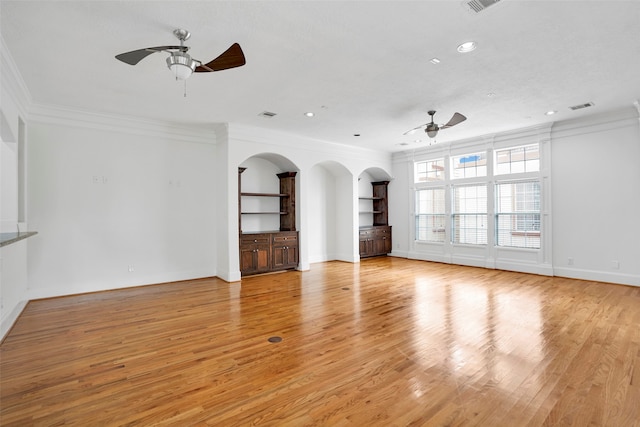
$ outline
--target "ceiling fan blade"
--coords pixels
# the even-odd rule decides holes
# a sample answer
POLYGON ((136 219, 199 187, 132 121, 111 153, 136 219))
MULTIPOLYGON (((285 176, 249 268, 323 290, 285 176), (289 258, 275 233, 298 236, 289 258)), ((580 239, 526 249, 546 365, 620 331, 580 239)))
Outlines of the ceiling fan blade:
POLYGON ((452 117, 448 123, 440 127, 440 129, 443 129, 451 127, 460 123, 466 120, 465 116, 461 114, 456 112, 452 117))
POLYGON ((416 131, 422 128, 424 128, 429 124, 424 124, 409 130, 403 133, 403 135, 407 135, 415 133, 415 131, 416 131))
POLYGON ((157 47, 152 47, 141 49, 119 54, 114 57, 121 61, 131 65, 135 65, 143 59, 149 55, 156 52, 176 50, 185 52, 190 48, 183 46, 161 46, 157 47))
POLYGON ((246 61, 242 49, 238 43, 235 43, 223 53, 213 60, 206 64, 196 67, 195 72, 204 72, 219 71, 237 67, 245 65, 246 61))

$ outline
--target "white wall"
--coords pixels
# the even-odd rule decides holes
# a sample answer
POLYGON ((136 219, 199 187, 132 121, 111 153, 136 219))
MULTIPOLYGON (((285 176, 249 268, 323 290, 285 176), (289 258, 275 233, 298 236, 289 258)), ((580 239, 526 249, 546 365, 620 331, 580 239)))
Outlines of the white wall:
POLYGON ((336 176, 331 173, 328 169, 320 165, 316 165, 310 169, 310 187, 313 188, 313 193, 309 197, 309 207, 310 211, 315 213, 310 220, 310 227, 308 235, 309 245, 309 262, 312 263, 322 262, 336 259, 336 176))
POLYGON ((215 148, 213 137, 203 134, 201 142, 184 141, 161 129, 137 129, 131 132, 115 123, 87 123, 82 116, 75 121, 42 116, 42 121, 37 117, 28 123, 28 198, 30 227, 40 233, 29 244, 29 293, 30 299, 216 275, 215 221, 216 183, 214 178, 215 148))
POLYGON ((554 127, 552 139, 553 199, 554 232, 553 237, 553 261, 555 274, 567 277, 640 285, 640 166, 640 124, 637 111, 630 109, 581 121, 561 123, 554 127))
POLYGON ((393 224, 394 255, 427 260, 585 279, 635 285, 640 285, 640 225, 637 219, 640 205, 640 124, 637 111, 633 108, 556 124, 550 129, 527 129, 441 145, 394 155, 394 170, 393 192, 390 187, 390 220, 393 224), (474 147, 483 146, 490 152, 495 147, 517 146, 539 141, 542 155, 540 178, 543 190, 541 211, 542 229, 542 246, 540 250, 457 245, 416 242, 413 236, 414 206, 413 161, 441 157, 448 153, 461 153, 474 147))

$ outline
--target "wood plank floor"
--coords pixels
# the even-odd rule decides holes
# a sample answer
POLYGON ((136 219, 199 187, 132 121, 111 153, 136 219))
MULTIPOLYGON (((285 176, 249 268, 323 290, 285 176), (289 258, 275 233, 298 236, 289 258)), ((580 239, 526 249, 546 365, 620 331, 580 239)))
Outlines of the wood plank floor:
POLYGON ((241 283, 226 283, 217 279, 196 280, 30 302, 0 348, 1 401, 0 422, 3 426, 105 425, 340 426, 640 426, 640 288, 383 257, 352 264, 337 262, 313 264, 311 270, 244 278, 241 283), (267 341, 274 336, 283 338, 278 344, 267 341))

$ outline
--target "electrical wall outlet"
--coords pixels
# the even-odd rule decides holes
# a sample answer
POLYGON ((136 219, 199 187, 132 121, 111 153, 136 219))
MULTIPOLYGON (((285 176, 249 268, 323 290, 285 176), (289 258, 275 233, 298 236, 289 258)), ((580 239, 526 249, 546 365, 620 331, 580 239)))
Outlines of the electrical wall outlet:
POLYGON ((574 265, 574 261, 573 257, 569 257, 567 263, 568 261, 568 265, 574 265))
POLYGON ((135 269, 134 265, 128 265, 128 272, 134 272, 135 270, 135 269))

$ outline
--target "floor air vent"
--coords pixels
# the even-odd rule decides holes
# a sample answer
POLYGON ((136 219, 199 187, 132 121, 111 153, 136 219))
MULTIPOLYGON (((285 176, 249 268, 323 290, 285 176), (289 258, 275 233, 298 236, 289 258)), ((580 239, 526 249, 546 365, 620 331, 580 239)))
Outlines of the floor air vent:
POLYGON ((479 13, 485 9, 497 3, 502 0, 472 0, 465 3, 468 8, 476 13, 479 13))
POLYGON ((271 118, 277 115, 277 113, 275 113, 267 111, 264 111, 258 115, 260 116, 267 117, 267 118, 271 118))

